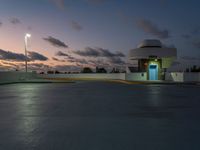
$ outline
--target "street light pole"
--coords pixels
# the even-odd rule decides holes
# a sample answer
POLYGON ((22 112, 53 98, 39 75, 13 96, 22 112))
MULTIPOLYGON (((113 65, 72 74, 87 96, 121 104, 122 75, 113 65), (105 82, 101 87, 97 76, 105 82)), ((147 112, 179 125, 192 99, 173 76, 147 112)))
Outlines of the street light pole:
POLYGON ((25 36, 25 68, 27 74, 27 39, 31 37, 31 36, 32 35, 27 33, 25 36))

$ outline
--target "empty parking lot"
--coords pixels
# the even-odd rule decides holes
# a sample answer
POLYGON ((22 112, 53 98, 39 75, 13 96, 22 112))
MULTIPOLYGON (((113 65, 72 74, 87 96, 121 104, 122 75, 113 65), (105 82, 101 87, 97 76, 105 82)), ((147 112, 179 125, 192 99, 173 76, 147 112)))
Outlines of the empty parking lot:
POLYGON ((0 86, 0 149, 5 150, 11 150, 15 149, 20 150, 34 149, 41 150, 56 150, 60 149, 75 150, 133 150, 153 150, 157 149, 161 150, 175 150, 179 149, 186 150, 199 150, 200 146, 199 141, 200 127, 200 87, 192 85, 130 85, 119 83, 97 82, 93 81, 85 82, 69 83, 43 84, 13 84, 0 86))

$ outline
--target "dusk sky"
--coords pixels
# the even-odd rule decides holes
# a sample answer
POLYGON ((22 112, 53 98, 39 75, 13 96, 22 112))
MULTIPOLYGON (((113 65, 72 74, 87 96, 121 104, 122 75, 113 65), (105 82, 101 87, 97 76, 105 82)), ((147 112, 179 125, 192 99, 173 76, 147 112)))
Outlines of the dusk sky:
POLYGON ((24 34, 29 32, 32 36, 28 42, 29 60, 29 67, 36 70, 49 69, 48 67, 60 70, 71 70, 86 66, 94 67, 99 66, 121 67, 125 65, 127 55, 129 50, 137 47, 140 42, 145 39, 159 39, 167 46, 177 48, 179 60, 191 63, 200 63, 200 10, 199 12, 200 2, 197 0, 185 0, 181 1, 167 0, 0 0, 0 70, 13 69, 18 69, 23 68, 24 54, 24 34))

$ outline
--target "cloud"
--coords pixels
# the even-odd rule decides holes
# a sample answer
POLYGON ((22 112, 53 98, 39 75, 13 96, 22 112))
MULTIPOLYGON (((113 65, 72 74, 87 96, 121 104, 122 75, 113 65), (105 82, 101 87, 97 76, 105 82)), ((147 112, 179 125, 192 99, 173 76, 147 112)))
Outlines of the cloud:
MULTIPOLYGON (((95 66, 99 66, 107 68, 108 67, 123 66, 125 65, 125 61, 123 60, 125 56, 124 54, 120 52, 116 52, 114 53, 109 51, 109 50, 101 48, 96 48, 86 47, 84 50, 80 51, 74 51, 74 53, 82 57, 88 57, 86 61, 85 60, 75 59, 75 61, 79 63, 81 64, 79 65, 87 64, 87 65, 95 67, 95 66)), ((73 62, 74 60, 74 59, 72 60, 73 62)))
POLYGON ((41 61, 46 61, 49 59, 47 57, 43 55, 36 52, 30 51, 28 52, 28 56, 31 62, 32 61, 38 60, 41 61))
POLYGON ((51 69, 52 67, 48 65, 41 63, 29 63, 28 65, 28 69, 38 71, 46 71, 51 69))
POLYGON ((123 60, 119 57, 111 57, 107 60, 113 65, 125 65, 125 61, 123 60))
MULTIPOLYGON (((3 65, 0 64, 0 70, 17 70, 15 69, 20 70, 24 70, 25 68, 24 63, 17 63, 17 64, 9 62, 3 62, 3 65)), ((44 71, 51 70, 52 68, 51 66, 41 63, 28 63, 28 70, 37 71, 44 71)))
POLYGON ((68 48, 68 46, 63 42, 58 39, 51 36, 47 37, 49 38, 43 38, 43 39, 51 44, 56 47, 68 48))
POLYGON ((80 66, 72 65, 57 65, 53 67, 54 70, 63 71, 75 71, 79 72, 81 69, 81 67, 80 66))
POLYGON ((3 24, 0 20, 0 28, 3 24))
POLYGON ((79 66, 81 66, 85 64, 89 64, 89 61, 83 58, 76 58, 72 56, 68 56, 64 59, 66 59, 66 61, 71 63, 75 63, 79 66))
POLYGON ((125 63, 126 64, 124 60, 123 60, 119 57, 109 57, 107 58, 101 58, 97 59, 87 60, 89 65, 95 68, 96 66, 101 67, 107 68, 107 69, 111 68, 110 69, 114 67, 125 67, 125 63))
POLYGON ((99 51, 95 49, 88 47, 86 47, 84 51, 78 50, 73 52, 76 54, 82 56, 95 57, 97 57, 101 55, 99 51))
POLYGON ((160 39, 166 39, 170 37, 169 32, 168 30, 164 29, 165 30, 158 28, 160 27, 156 27, 158 26, 156 25, 149 20, 141 19, 142 20, 138 20, 136 24, 137 24, 137 26, 145 32, 150 34, 160 39))
POLYGON ((109 51, 109 50, 101 48, 96 48, 86 47, 85 49, 81 51, 81 50, 74 51, 74 53, 81 56, 92 57, 125 57, 125 55, 123 53, 119 52, 114 53, 109 51))
POLYGON ((0 59, 3 60, 18 61, 25 61, 26 59, 25 55, 23 54, 16 53, 8 51, 7 51, 0 49, 0 59))
POLYGON ((19 24, 22 22, 17 18, 10 18, 10 23, 15 24, 13 25, 19 24))
POLYGON ((52 56, 52 60, 59 62, 67 62, 65 60, 61 60, 57 58, 53 57, 52 56))
POLYGON ((70 25, 72 28, 73 29, 77 31, 79 31, 83 30, 83 28, 79 23, 75 21, 71 21, 70 24, 70 25))
POLYGON ((65 4, 64 0, 51 0, 49 1, 53 2, 56 6, 57 7, 61 10, 64 10, 65 8, 65 4))
POLYGON ((69 55, 61 51, 59 51, 54 55, 59 56, 69 56, 69 55))
POLYGON ((77 64, 78 63, 80 64, 78 65, 89 64, 88 60, 81 58, 83 59, 75 59, 77 64))
POLYGON ((100 58, 98 59, 89 60, 89 61, 92 65, 96 67, 96 66, 100 66, 102 67, 109 66, 110 65, 106 59, 100 58))
MULTIPOLYGON (((21 62, 26 60, 26 56, 24 54, 16 53, 8 51, 7 51, 0 49, 0 58, 1 60, 14 61, 21 62)), ((36 60, 45 61, 49 59, 43 55, 36 52, 28 52, 28 55, 27 60, 30 61, 34 61, 36 60)))
POLYGON ((54 57, 52 57, 52 60, 57 61, 58 61, 60 60, 54 57))
POLYGON ((10 70, 8 71, 12 70, 16 70, 16 67, 11 65, 6 65, 3 63, 4 64, 0 64, 0 71, 7 71, 10 70))
POLYGON ((96 50, 99 50, 102 56, 105 57, 125 57, 125 55, 123 53, 119 52, 113 53, 106 49, 99 48, 96 50))
POLYGON ((17 63, 12 62, 2 61, 3 65, 6 66, 4 65, 8 66, 7 65, 15 68, 19 66, 19 64, 17 63))

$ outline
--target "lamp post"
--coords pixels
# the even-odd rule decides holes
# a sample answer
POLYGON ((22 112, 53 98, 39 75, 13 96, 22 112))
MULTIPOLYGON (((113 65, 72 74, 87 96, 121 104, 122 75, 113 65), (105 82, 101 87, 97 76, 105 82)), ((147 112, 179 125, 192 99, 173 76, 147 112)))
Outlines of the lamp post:
POLYGON ((25 36, 25 69, 27 73, 27 42, 28 38, 32 37, 30 36, 32 35, 27 33, 25 36))

